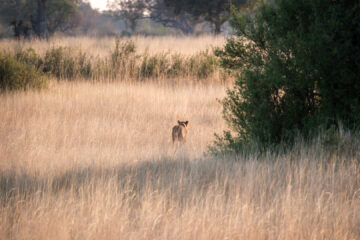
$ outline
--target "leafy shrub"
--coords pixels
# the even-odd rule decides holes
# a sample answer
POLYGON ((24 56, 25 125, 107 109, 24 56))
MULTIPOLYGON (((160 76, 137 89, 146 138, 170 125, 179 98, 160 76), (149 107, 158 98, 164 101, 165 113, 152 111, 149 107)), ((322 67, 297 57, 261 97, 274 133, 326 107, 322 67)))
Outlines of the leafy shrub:
POLYGON ((349 1, 307 0, 303 1, 291 0, 276 0, 274 4, 262 5, 253 15, 234 15, 231 24, 237 36, 228 40, 224 49, 219 49, 214 53, 220 57, 222 66, 236 72, 238 76, 233 89, 228 90, 226 98, 222 101, 223 107, 223 115, 232 132, 228 131, 222 136, 218 136, 216 144, 217 148, 236 152, 240 151, 250 143, 255 143, 262 148, 276 145, 283 142, 291 144, 298 135, 309 137, 316 133, 320 126, 327 129, 340 120, 346 129, 355 129, 360 123, 360 30, 359 26, 360 4, 355 1, 349 1))
POLYGON ((140 68, 140 77, 143 78, 155 78, 163 76, 167 76, 169 72, 170 64, 171 64, 169 58, 167 54, 157 54, 150 56, 149 56, 146 52, 144 56, 143 56, 140 68))
POLYGON ((28 65, 34 66, 37 70, 42 70, 43 64, 43 59, 37 54, 33 48, 29 48, 24 50, 22 49, 18 49, 15 53, 15 58, 19 61, 28 65))
POLYGON ((140 73, 141 77, 144 78, 148 78, 152 76, 156 76, 155 75, 158 65, 158 58, 155 56, 150 56, 150 57, 146 55, 143 59, 141 64, 140 73))
POLYGON ((58 78, 63 79, 73 79, 79 77, 86 78, 90 78, 92 75, 92 65, 89 58, 80 50, 76 55, 71 48, 63 47, 56 47, 58 48, 53 47, 46 52, 43 62, 43 71, 50 73, 58 78))
POLYGON ((213 74, 216 69, 218 65, 218 63, 214 55, 209 53, 208 51, 204 51, 190 57, 188 62, 189 70, 190 74, 195 76, 200 79, 203 79, 208 77, 212 74, 213 74))
POLYGON ((44 60, 44 69, 43 67, 44 72, 48 72, 54 75, 58 78, 66 78, 73 77, 74 75, 74 63, 73 59, 70 55, 70 50, 67 48, 62 47, 58 47, 56 48, 54 47, 52 48, 46 52, 44 60))
POLYGON ((111 78, 115 78, 117 76, 124 76, 128 74, 130 75, 133 73, 135 61, 137 57, 135 53, 136 52, 136 48, 134 42, 130 40, 122 42, 119 38, 117 38, 115 43, 115 48, 113 52, 111 54, 111 70, 110 74, 109 74, 111 78))
POLYGON ((214 55, 207 51, 196 54, 189 57, 179 54, 160 53, 150 54, 146 52, 141 55, 136 54, 136 46, 132 40, 122 41, 119 37, 115 41, 115 47, 106 58, 90 57, 82 51, 67 47, 52 47, 45 52, 45 55, 41 56, 35 52, 33 48, 23 49, 15 49, 14 58, 22 63, 33 67, 40 72, 53 76, 59 79, 74 79, 78 78, 85 79, 91 79, 105 81, 117 79, 131 79, 131 81, 137 80, 174 78, 187 77, 198 79, 206 79, 212 76, 217 69, 219 64, 214 55))
POLYGON ((5 90, 19 90, 36 89, 40 89, 46 86, 47 81, 47 77, 33 65, 28 64, 20 61, 15 57, 9 54, 0 53, 0 89, 5 90))
POLYGON ((119 67, 121 63, 125 63, 125 60, 129 57, 135 54, 136 48, 134 42, 130 40, 129 41, 121 42, 121 41, 118 37, 115 41, 115 48, 113 53, 112 51, 111 57, 112 63, 114 67, 119 67))
POLYGON ((181 76, 186 72, 185 65, 186 67, 186 61, 185 61, 183 56, 179 54, 175 54, 171 56, 171 64, 168 69, 168 75, 172 77, 181 76))
POLYGON ((85 53, 80 52, 77 57, 76 60, 76 61, 78 68, 78 75, 84 78, 90 78, 92 75, 92 65, 90 61, 85 53))

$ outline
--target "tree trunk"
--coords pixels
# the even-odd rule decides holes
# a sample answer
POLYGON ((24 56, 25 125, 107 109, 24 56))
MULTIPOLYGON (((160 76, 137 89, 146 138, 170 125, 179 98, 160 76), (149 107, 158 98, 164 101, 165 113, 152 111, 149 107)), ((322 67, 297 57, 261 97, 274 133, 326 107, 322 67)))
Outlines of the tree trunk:
POLYGON ((135 32, 137 25, 138 21, 137 23, 137 19, 130 19, 129 21, 130 23, 130 27, 132 35, 134 32, 135 34, 135 32))
POLYGON ((178 20, 181 31, 186 35, 190 35, 194 33, 194 28, 195 24, 188 20, 190 19, 183 14, 178 16, 178 20))
POLYGON ((214 34, 217 35, 221 33, 221 29, 222 23, 221 21, 215 21, 214 24, 214 34))
POLYGON ((31 20, 33 29, 36 34, 39 38, 45 38, 47 35, 46 13, 46 1, 48 0, 37 0, 37 8, 36 13, 37 15, 35 19, 31 16, 31 20))

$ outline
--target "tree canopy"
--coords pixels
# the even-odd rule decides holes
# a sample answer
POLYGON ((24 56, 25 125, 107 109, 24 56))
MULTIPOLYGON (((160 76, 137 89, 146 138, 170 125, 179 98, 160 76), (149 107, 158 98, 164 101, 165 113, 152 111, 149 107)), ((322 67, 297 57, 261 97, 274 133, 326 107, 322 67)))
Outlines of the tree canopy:
POLYGON ((81 17, 77 8, 78 0, 19 0, 15 1, 9 0, 2 0, 0 3, 0 21, 13 25, 15 34, 24 35, 30 30, 40 37, 44 37, 46 35, 50 35, 57 31, 68 31, 78 26, 81 17))
POLYGON ((125 22, 126 28, 131 30, 131 32, 135 32, 137 25, 139 20, 143 18, 147 7, 146 1, 142 0, 118 0, 120 1, 115 1, 110 5, 111 11, 111 15, 114 17, 118 19, 123 19, 125 22))
POLYGON ((231 21, 235 34, 233 38, 229 39, 225 47, 216 51, 224 67, 235 72, 238 76, 234 88, 228 91, 228 95, 223 101, 223 114, 232 131, 225 132, 224 136, 218 139, 217 146, 233 151, 239 151, 246 143, 253 142, 265 147, 284 142, 291 143, 298 134, 308 137, 317 132, 319 128, 328 128, 336 126, 340 121, 345 128, 356 130, 360 126, 360 3, 356 1, 338 0, 334 1, 322 0, 275 0, 274 4, 264 4, 253 15, 235 14, 231 21))
POLYGON ((221 31, 221 27, 225 22, 229 20, 230 16, 230 4, 238 8, 242 8, 251 6, 256 1, 246 0, 235 0, 231 1, 227 0, 164 0, 167 6, 174 8, 174 13, 177 14, 184 12, 188 13, 197 18, 202 18, 206 21, 210 22, 213 25, 214 33, 218 35, 221 31))
POLYGON ((259 0, 232 0, 231 2, 228 0, 117 0, 111 6, 112 9, 116 16, 123 18, 127 22, 129 22, 132 29, 133 30, 136 25, 137 20, 145 17, 149 17, 154 21, 162 24, 165 26, 180 29, 183 33, 188 34, 193 33, 193 26, 200 22, 209 22, 212 26, 215 34, 219 34, 224 23, 229 20, 230 14, 230 4, 238 8, 253 8, 259 0))

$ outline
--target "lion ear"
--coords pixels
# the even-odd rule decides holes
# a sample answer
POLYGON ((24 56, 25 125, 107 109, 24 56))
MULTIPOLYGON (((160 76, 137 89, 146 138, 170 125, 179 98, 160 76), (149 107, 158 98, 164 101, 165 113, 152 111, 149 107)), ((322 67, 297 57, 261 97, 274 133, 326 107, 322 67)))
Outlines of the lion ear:
POLYGON ((178 123, 180 126, 181 123, 178 119, 178 123))
POLYGON ((190 121, 186 121, 185 124, 187 126, 189 122, 190 121))

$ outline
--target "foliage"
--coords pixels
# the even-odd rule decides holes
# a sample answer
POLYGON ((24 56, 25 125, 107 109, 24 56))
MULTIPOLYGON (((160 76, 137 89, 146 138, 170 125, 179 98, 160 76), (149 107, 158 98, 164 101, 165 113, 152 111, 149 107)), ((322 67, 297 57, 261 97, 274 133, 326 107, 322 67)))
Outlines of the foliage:
POLYGON ((25 50, 21 49, 17 49, 15 53, 15 56, 16 60, 17 60, 28 65, 30 65, 34 67, 38 70, 42 70, 43 62, 43 60, 40 55, 37 54, 33 48, 29 48, 25 50))
POLYGON ((165 0, 165 4, 170 7, 174 9, 174 14, 178 15, 183 12, 186 12, 197 18, 202 18, 209 22, 213 25, 215 34, 219 34, 221 31, 221 27, 230 17, 230 3, 239 8, 247 7, 251 7, 258 1, 250 0, 235 0, 231 1, 225 0, 190 0, 165 0))
POLYGON ((155 0, 150 2, 147 8, 150 14, 150 18, 155 22, 162 24, 163 26, 173 28, 179 30, 184 34, 193 34, 195 26, 200 22, 196 17, 189 13, 184 11, 177 12, 174 6, 169 5, 166 0, 155 0))
POLYGON ((166 3, 166 0, 115 0, 110 5, 111 11, 108 12, 116 19, 124 19, 128 34, 130 29, 132 34, 134 33, 140 19, 150 19, 154 22, 160 24, 165 27, 173 28, 179 30, 184 34, 192 34, 194 31, 194 26, 198 21, 191 14, 183 12, 176 13, 173 7, 166 3))
POLYGON ((156 77, 164 76, 169 67, 169 61, 167 61, 167 58, 165 54, 159 54, 151 56, 150 57, 147 53, 143 58, 140 69, 140 74, 143 78, 156 77))
POLYGON ((45 51, 45 55, 40 55, 31 48, 26 49, 16 48, 11 56, 16 60, 35 69, 35 70, 55 77, 58 79, 74 80, 78 78, 83 79, 112 81, 118 79, 130 79, 136 81, 138 80, 155 79, 159 80, 181 78, 191 78, 197 80, 206 80, 215 76, 219 70, 219 63, 212 52, 208 51, 200 52, 189 56, 185 56, 181 54, 171 54, 167 52, 150 54, 146 50, 143 54, 136 53, 136 47, 133 41, 117 38, 115 41, 115 47, 107 57, 91 57, 85 53, 80 49, 75 49, 70 47, 54 46, 45 51))
POLYGON ((135 62, 135 61, 137 57, 135 53, 136 52, 136 48, 135 44, 131 40, 127 41, 121 41, 118 37, 115 41, 115 48, 113 52, 111 54, 111 60, 110 58, 111 65, 110 76, 112 79, 115 78, 120 75, 123 76, 127 74, 132 76, 134 74, 135 62))
POLYGON ((36 89, 40 89, 46 86, 47 81, 47 77, 33 65, 28 64, 17 59, 9 54, 0 53, 0 90, 19 90, 36 89))
POLYGON ((64 47, 56 47, 58 48, 53 47, 46 52, 43 62, 42 70, 46 73, 50 73, 58 78, 65 79, 73 79, 77 77, 87 78, 91 76, 91 67, 92 69, 91 63, 86 54, 80 51, 76 54, 72 54, 72 49, 64 47))
MULTIPOLYGON (((45 6, 45 10, 46 28, 47 32, 51 35, 57 31, 69 31, 77 27, 80 23, 81 17, 80 13, 77 9, 78 0, 44 0, 45 6)), ((15 26, 20 24, 22 28, 28 29, 32 28, 33 32, 37 33, 38 29, 36 29, 36 16, 38 15, 39 1, 27 0, 20 0, 16 1, 8 0, 2 0, 0 3, 0 20, 8 24, 13 23, 15 32, 15 26)), ((20 34, 26 34, 21 31, 20 34)))
POLYGON ((81 19, 81 15, 77 8, 77 0, 48 0, 48 5, 46 13, 48 21, 47 22, 47 29, 50 35, 58 31, 63 32, 71 31, 80 25, 81 19))
POLYGON ((31 7, 31 1, 25 0, 14 1, 8 0, 2 0, 4 1, 0 1, 0 19, 5 23, 9 23, 13 21, 14 20, 19 20, 24 19, 26 18, 29 22, 30 20, 30 14, 29 14, 31 7))
POLYGON ((212 73, 214 73, 217 68, 219 64, 215 56, 214 55, 209 53, 209 51, 204 51, 192 56, 191 56, 188 60, 189 71, 191 75, 197 76, 200 79, 209 77, 212 73))
POLYGON ((360 123, 360 49, 359 45, 360 37, 360 28, 359 24, 360 8, 359 3, 342 0, 337 1, 317 0, 298 1, 294 0, 278 0, 272 5, 263 5, 252 15, 234 15, 231 22, 237 36, 229 39, 225 47, 216 51, 216 55, 220 57, 222 66, 237 73, 237 80, 233 89, 228 90, 226 99, 222 100, 224 117, 230 128, 223 136, 219 136, 215 145, 217 149, 225 149, 238 152, 250 143, 256 143, 260 148, 276 145, 282 142, 292 143, 298 134, 308 137, 315 133, 320 125, 326 129, 340 121, 346 129, 355 129, 360 123))
POLYGON ((112 10, 111 12, 113 16, 119 19, 124 19, 127 30, 128 32, 129 28, 133 34, 134 33, 138 24, 138 20, 143 18, 146 8, 146 1, 142 0, 117 0, 119 1, 114 1, 111 5, 112 10))
MULTIPOLYGON (((174 28, 179 30, 185 34, 194 34, 194 26, 202 22, 206 21, 213 25, 214 33, 218 34, 221 33, 221 27, 225 22, 229 20, 230 14, 230 1, 226 0, 174 0, 116 0, 110 6, 113 10, 111 11, 112 15, 118 18, 124 19, 127 27, 131 29, 131 33, 135 31, 138 21, 143 18, 149 18, 155 22, 163 24, 164 26, 174 28)), ((233 0, 231 2, 234 6, 251 9, 257 4, 258 0, 233 0)))
POLYGON ((115 48, 111 55, 111 59, 113 67, 117 68, 121 65, 123 65, 125 64, 128 57, 134 54, 136 49, 135 45, 132 41, 128 41, 122 42, 118 37, 115 41, 115 48))

